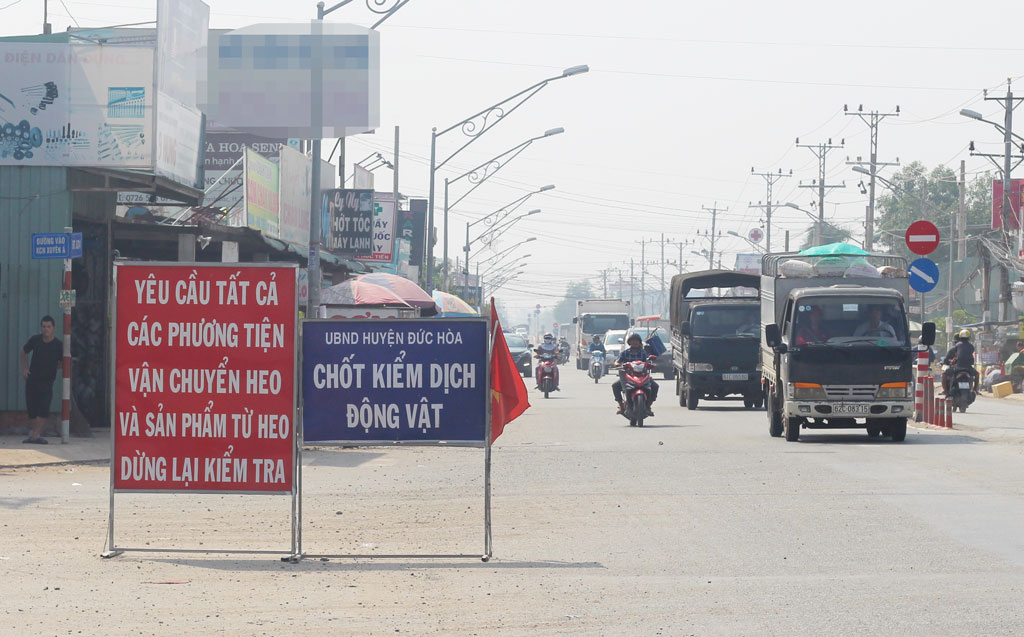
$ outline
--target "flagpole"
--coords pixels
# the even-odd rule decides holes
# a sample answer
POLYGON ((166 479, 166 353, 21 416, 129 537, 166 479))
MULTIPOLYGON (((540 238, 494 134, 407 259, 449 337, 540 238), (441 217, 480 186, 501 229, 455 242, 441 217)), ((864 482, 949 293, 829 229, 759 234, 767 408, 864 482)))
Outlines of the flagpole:
POLYGON ((484 542, 484 553, 481 558, 483 562, 488 562, 493 553, 491 527, 491 461, 492 429, 492 407, 493 403, 492 390, 492 360, 495 340, 497 333, 498 320, 493 297, 491 297, 491 314, 488 331, 487 392, 485 433, 486 439, 484 458, 484 529, 485 533, 484 542))

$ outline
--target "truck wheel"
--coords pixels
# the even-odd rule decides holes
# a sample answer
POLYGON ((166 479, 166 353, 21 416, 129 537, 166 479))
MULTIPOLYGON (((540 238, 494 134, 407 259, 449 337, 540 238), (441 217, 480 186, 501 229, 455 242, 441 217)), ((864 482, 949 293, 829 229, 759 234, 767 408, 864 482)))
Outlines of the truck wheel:
POLYGON ((786 440, 789 442, 795 442, 799 440, 801 419, 795 417, 785 416, 783 418, 783 426, 786 440))
POLYGON ((772 437, 780 437, 783 433, 783 425, 781 415, 777 409, 769 389, 766 399, 766 411, 769 422, 769 432, 772 437))
POLYGON ((585 369, 582 359, 578 357, 576 360, 576 368, 581 371, 585 369))
POLYGON ((763 393, 761 393, 754 399, 754 409, 762 409, 765 404, 765 399, 763 393))
POLYGON ((688 410, 694 410, 697 408, 699 401, 699 394, 692 388, 687 388, 686 395, 686 406, 688 410))
POLYGON ((743 403, 745 408, 748 409, 752 409, 754 406, 754 401, 751 399, 745 396, 743 399, 743 403))
POLYGON ((664 379, 667 380, 671 380, 675 378, 676 376, 674 368, 672 369, 666 370, 664 373, 664 379))
POLYGON ((896 419, 892 426, 890 435, 893 442, 902 442, 906 439, 907 425, 907 418, 896 419))
POLYGON ((676 393, 678 397, 679 407, 686 407, 686 393, 685 388, 680 377, 676 377, 676 393))
POLYGON ((867 431, 867 435, 871 438, 878 438, 881 434, 881 430, 878 426, 872 425, 868 425, 866 429, 867 431))

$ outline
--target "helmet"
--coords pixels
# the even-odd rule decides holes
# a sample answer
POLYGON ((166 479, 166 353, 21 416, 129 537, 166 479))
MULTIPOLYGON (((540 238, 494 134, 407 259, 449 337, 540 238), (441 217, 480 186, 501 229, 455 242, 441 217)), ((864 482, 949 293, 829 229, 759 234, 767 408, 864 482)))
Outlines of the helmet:
POLYGON ((555 340, 553 334, 549 332, 544 334, 543 339, 546 342, 555 340))
POLYGON ((969 340, 971 337, 971 333, 969 329, 962 329, 958 334, 958 338, 961 339, 969 340))
POLYGON ((600 335, 595 334, 593 337, 593 341, 596 342, 600 342, 600 335))
POLYGON ((642 344, 643 340, 639 334, 634 332, 630 334, 627 338, 627 344, 632 345, 633 341, 637 341, 638 344, 642 344))

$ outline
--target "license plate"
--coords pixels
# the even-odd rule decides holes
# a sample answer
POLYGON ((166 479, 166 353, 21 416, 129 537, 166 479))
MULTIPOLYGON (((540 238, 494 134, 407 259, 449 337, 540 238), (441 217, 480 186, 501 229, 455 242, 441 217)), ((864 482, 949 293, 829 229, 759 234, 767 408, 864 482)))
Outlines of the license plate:
POLYGON ((841 404, 833 406, 832 414, 863 415, 870 413, 869 412, 870 405, 848 404, 841 404))
POLYGON ((966 390, 970 388, 970 386, 971 386, 969 382, 959 382, 958 385, 960 389, 966 390))
POLYGON ((726 373, 722 375, 724 381, 748 381, 748 373, 726 373))

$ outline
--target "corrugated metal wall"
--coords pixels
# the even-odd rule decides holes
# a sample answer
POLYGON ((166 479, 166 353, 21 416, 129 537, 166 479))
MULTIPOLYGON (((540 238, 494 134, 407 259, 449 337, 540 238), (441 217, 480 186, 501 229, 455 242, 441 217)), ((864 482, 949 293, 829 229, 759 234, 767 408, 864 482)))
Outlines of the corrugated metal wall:
MULTIPOLYGON (((59 333, 62 325, 61 311, 58 304, 58 294, 62 284, 63 260, 32 260, 31 255, 31 234, 43 232, 62 232, 71 222, 71 196, 67 189, 67 169, 59 167, 30 167, 0 166, 0 411, 25 409, 23 380, 20 374, 19 359, 20 348, 32 334, 39 333, 39 319, 46 314, 53 316, 59 333)), ((55 387, 53 408, 59 413, 60 393, 58 383, 55 387)))

